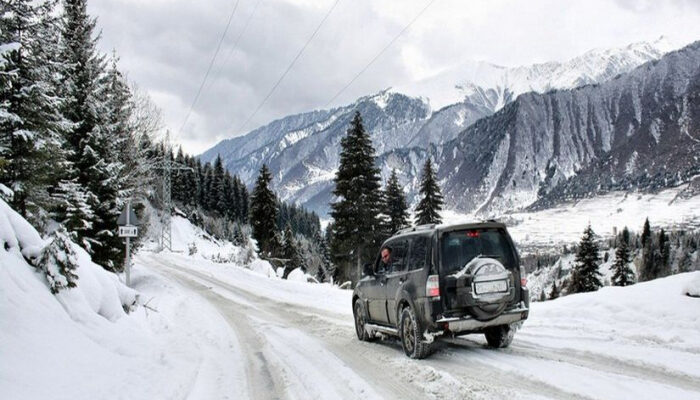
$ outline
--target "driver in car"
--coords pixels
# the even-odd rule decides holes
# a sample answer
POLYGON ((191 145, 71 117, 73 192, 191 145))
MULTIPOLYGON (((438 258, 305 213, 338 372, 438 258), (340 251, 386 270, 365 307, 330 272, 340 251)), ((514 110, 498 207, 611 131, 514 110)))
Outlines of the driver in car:
POLYGON ((392 251, 391 247, 386 246, 381 249, 381 258, 380 262, 378 266, 378 273, 385 273, 390 271, 391 269, 392 258, 391 257, 392 251))

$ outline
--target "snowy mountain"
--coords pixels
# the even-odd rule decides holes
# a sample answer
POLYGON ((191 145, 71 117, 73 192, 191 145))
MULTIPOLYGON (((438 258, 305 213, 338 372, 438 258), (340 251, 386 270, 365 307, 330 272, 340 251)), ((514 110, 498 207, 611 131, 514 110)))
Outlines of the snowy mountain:
MULTIPOLYGON (((653 43, 640 43, 614 50, 593 50, 581 56, 563 63, 554 62, 515 68, 506 68, 482 62, 475 62, 406 88, 388 89, 373 95, 362 97, 352 104, 338 108, 288 116, 257 129, 244 136, 222 141, 200 156, 203 162, 211 161, 220 154, 227 168, 251 185, 263 163, 267 163, 275 174, 272 184, 282 199, 299 203, 323 215, 328 212, 334 174, 337 167, 340 141, 355 110, 362 112, 366 129, 371 133, 384 180, 393 168, 397 168, 411 203, 415 195, 421 167, 427 155, 446 158, 447 152, 459 154, 452 143, 459 134, 478 120, 491 115, 514 101, 519 95, 530 91, 545 92, 555 89, 569 89, 610 79, 647 61, 656 59, 671 47, 663 38, 653 43), (434 106, 448 104, 436 111, 432 111, 434 106)), ((469 199, 463 204, 454 197, 447 205, 463 211, 475 208, 469 199)), ((447 175, 443 167, 443 178, 447 175)))
POLYGON ((687 182, 700 172, 700 138, 696 135, 700 128, 700 41, 605 83, 543 94, 531 93, 523 95, 492 116, 479 121, 460 134, 457 139, 439 148, 436 162, 448 206, 459 210, 495 213, 527 206, 538 200, 553 203, 575 195, 583 196, 615 189, 657 189, 687 182))
POLYGON ((676 48, 667 38, 662 37, 651 43, 643 42, 631 44, 623 48, 591 50, 580 56, 564 62, 552 62, 509 68, 484 62, 473 62, 403 89, 409 95, 421 95, 429 98, 432 107, 441 108, 411 141, 410 145, 424 146, 430 143, 441 144, 455 138, 457 134, 477 120, 499 110, 522 94, 530 92, 544 93, 558 89, 571 89, 590 84, 605 82, 620 74, 625 73, 646 62, 660 58, 664 54, 676 48))
POLYGON ((202 161, 211 161, 220 153, 226 167, 249 185, 253 183, 263 163, 267 164, 274 173, 273 188, 283 200, 291 200, 323 213, 327 211, 332 182, 339 160, 340 139, 344 136, 354 112, 360 110, 365 128, 370 133, 378 155, 405 146, 421 127, 430 114, 430 108, 424 99, 410 97, 386 90, 377 94, 360 98, 355 103, 334 109, 290 116, 260 128, 243 137, 226 140, 201 155, 202 161))

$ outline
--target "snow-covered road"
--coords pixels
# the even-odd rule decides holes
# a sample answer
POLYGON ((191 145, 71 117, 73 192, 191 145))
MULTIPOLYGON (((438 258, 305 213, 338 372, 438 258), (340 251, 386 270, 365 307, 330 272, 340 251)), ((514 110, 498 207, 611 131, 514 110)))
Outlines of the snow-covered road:
MULTIPOLYGON (((564 305, 573 311, 562 314, 560 308, 536 304, 529 320, 508 350, 487 349, 483 337, 474 335, 442 343, 429 359, 417 361, 406 358, 397 341, 366 343, 357 340, 354 333, 350 304, 350 292, 330 287, 268 278, 241 268, 210 263, 175 254, 141 253, 137 262, 205 300, 228 322, 238 344, 247 386, 238 389, 235 398, 272 399, 341 398, 349 399, 376 398, 398 399, 517 398, 571 398, 700 399, 700 339, 682 337, 686 334, 698 336, 698 311, 690 312, 687 321, 674 321, 674 314, 666 315, 669 332, 650 332, 642 326, 637 333, 627 334, 624 315, 619 317, 623 325, 608 326, 590 310, 574 316, 577 304, 564 305)), ((562 304, 571 299, 587 302, 584 296, 570 296, 558 301, 562 304)), ((634 292, 627 288, 627 293, 634 299, 634 292)), ((700 301, 689 298, 677 301, 700 301)))

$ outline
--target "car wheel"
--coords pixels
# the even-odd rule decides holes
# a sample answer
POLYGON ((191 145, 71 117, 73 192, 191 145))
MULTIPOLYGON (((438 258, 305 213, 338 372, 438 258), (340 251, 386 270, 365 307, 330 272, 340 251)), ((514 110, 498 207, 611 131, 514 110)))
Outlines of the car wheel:
POLYGON ((402 310, 399 328, 399 332, 403 349, 406 355, 415 359, 423 359, 429 355, 431 350, 431 344, 426 342, 423 338, 423 329, 420 323, 411 307, 408 306, 402 310))
POLYGON ((360 300, 357 300, 354 305, 353 309, 355 325, 356 333, 359 340, 364 341, 371 341, 375 337, 369 334, 365 329, 365 319, 360 300))
POLYGON ((510 325, 503 325, 487 328, 485 331, 485 336, 489 346, 495 348, 505 348, 509 346, 513 340, 516 331, 516 327, 512 324, 510 325))

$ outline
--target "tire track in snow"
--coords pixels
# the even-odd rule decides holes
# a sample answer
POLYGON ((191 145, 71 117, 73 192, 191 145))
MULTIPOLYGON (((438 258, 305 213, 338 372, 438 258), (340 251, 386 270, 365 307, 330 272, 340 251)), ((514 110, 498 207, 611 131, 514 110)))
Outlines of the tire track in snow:
POLYGON ((692 378, 683 378, 679 381, 671 377, 662 369, 647 369, 634 365, 629 365, 617 359, 585 355, 535 346, 528 348, 514 341, 510 348, 496 350, 486 348, 485 343, 465 338, 450 340, 452 349, 448 350, 458 362, 476 357, 483 363, 517 376, 532 379, 546 380, 549 385, 557 386, 561 390, 582 396, 591 396, 595 398, 643 398, 656 399, 661 394, 667 394, 671 398, 700 399, 700 392, 692 378), (604 392, 599 389, 608 388, 612 391, 604 392))
MULTIPOLYGON (((251 344, 251 332, 255 332, 256 339, 264 338, 264 344, 258 343, 256 347, 261 348, 272 376, 288 378, 275 381, 277 390, 273 393, 255 395, 260 382, 251 382, 250 392, 253 398, 345 398, 349 399, 389 397, 423 399, 410 393, 404 382, 393 384, 383 385, 392 381, 392 376, 378 376, 355 365, 349 368, 345 365, 346 359, 339 359, 311 339, 304 342, 316 353, 326 351, 322 356, 310 353, 289 351, 290 343, 294 341, 287 336, 287 341, 280 339, 280 329, 285 329, 280 323, 287 326, 300 325, 289 320, 291 315, 277 303, 264 298, 255 298, 256 308, 252 309, 248 306, 238 303, 212 291, 209 287, 186 276, 191 274, 204 281, 219 286, 224 286, 238 296, 254 296, 248 292, 243 291, 200 273, 174 266, 155 260, 171 276, 184 286, 197 290, 229 319, 234 316, 231 324, 241 338, 243 348, 251 344), (327 385, 320 393, 313 386, 321 386, 327 374, 336 375, 333 387, 327 385), (318 369, 324 373, 298 374, 299 363, 309 369, 318 369), (379 395, 374 390, 384 391, 388 388, 393 388, 396 392, 389 392, 379 395), (246 319, 247 326, 241 330, 241 319, 246 319), (337 375, 337 370, 343 370, 346 374, 342 376, 337 375), (296 363, 288 364, 291 358, 295 359, 296 363), (346 375, 356 375, 351 379, 346 375), (278 357, 284 353, 287 357, 278 357), (372 381, 370 387, 365 384, 372 381), (356 378, 359 373, 362 379, 356 378), (332 397, 326 397, 330 392, 332 397)), ((255 376, 257 371, 250 371, 255 376)), ((298 335, 305 336, 299 331, 298 335)))
MULTIPOLYGON (((354 371, 362 376, 387 398, 513 398, 514 393, 519 397, 575 398, 580 399, 620 397, 617 391, 606 397, 594 388, 571 385, 564 376, 551 376, 524 368, 510 367, 509 363, 516 365, 534 365, 555 372, 559 369, 580 374, 580 379, 589 380, 591 386, 607 384, 618 379, 626 385, 639 385, 656 391, 685 394, 685 398, 700 398, 700 385, 693 378, 649 365, 641 365, 607 356, 600 357, 593 353, 546 347, 527 340, 516 340, 509 349, 494 350, 485 348, 483 341, 459 338, 444 346, 428 360, 416 361, 405 358, 397 341, 382 341, 374 343, 359 342, 355 337, 352 321, 345 315, 315 308, 281 302, 257 295, 250 291, 219 280, 210 275, 187 268, 159 263, 174 272, 202 282, 229 298, 227 302, 243 300, 268 316, 317 337, 354 371)), ((652 397, 646 393, 641 393, 643 397, 652 397)))
POLYGON ((343 317, 329 312, 319 313, 317 309, 283 303, 259 296, 249 291, 219 280, 209 275, 183 267, 161 263, 160 264, 176 273, 192 277, 209 285, 215 285, 232 293, 234 298, 244 297, 249 304, 254 302, 257 312, 267 311, 286 321, 289 325, 301 327, 317 336, 357 372, 367 371, 366 378, 374 382, 376 387, 389 389, 383 398, 417 399, 423 400, 426 396, 434 399, 477 398, 492 399, 496 398, 511 399, 518 393, 520 398, 527 394, 557 398, 572 398, 572 395, 535 380, 524 385, 522 378, 518 383, 506 388, 492 377, 501 372, 490 367, 492 374, 470 374, 466 380, 464 376, 454 377, 454 365, 431 366, 429 360, 416 361, 406 358, 399 344, 391 340, 372 343, 359 342, 356 338, 352 321, 340 324, 336 323, 343 317), (286 311, 282 314, 278 311, 282 308, 286 311), (523 394, 524 386, 527 390, 523 394))
POLYGON ((268 361, 264 353, 258 350, 264 348, 264 338, 256 334, 246 317, 240 314, 240 310, 233 302, 218 302, 220 296, 212 292, 209 287, 176 274, 169 273, 168 275, 184 287, 197 293, 216 308, 234 330, 240 343, 240 348, 244 349, 247 362, 245 367, 248 381, 248 392, 252 398, 275 399, 284 398, 285 384, 274 378, 278 375, 274 368, 268 361))

